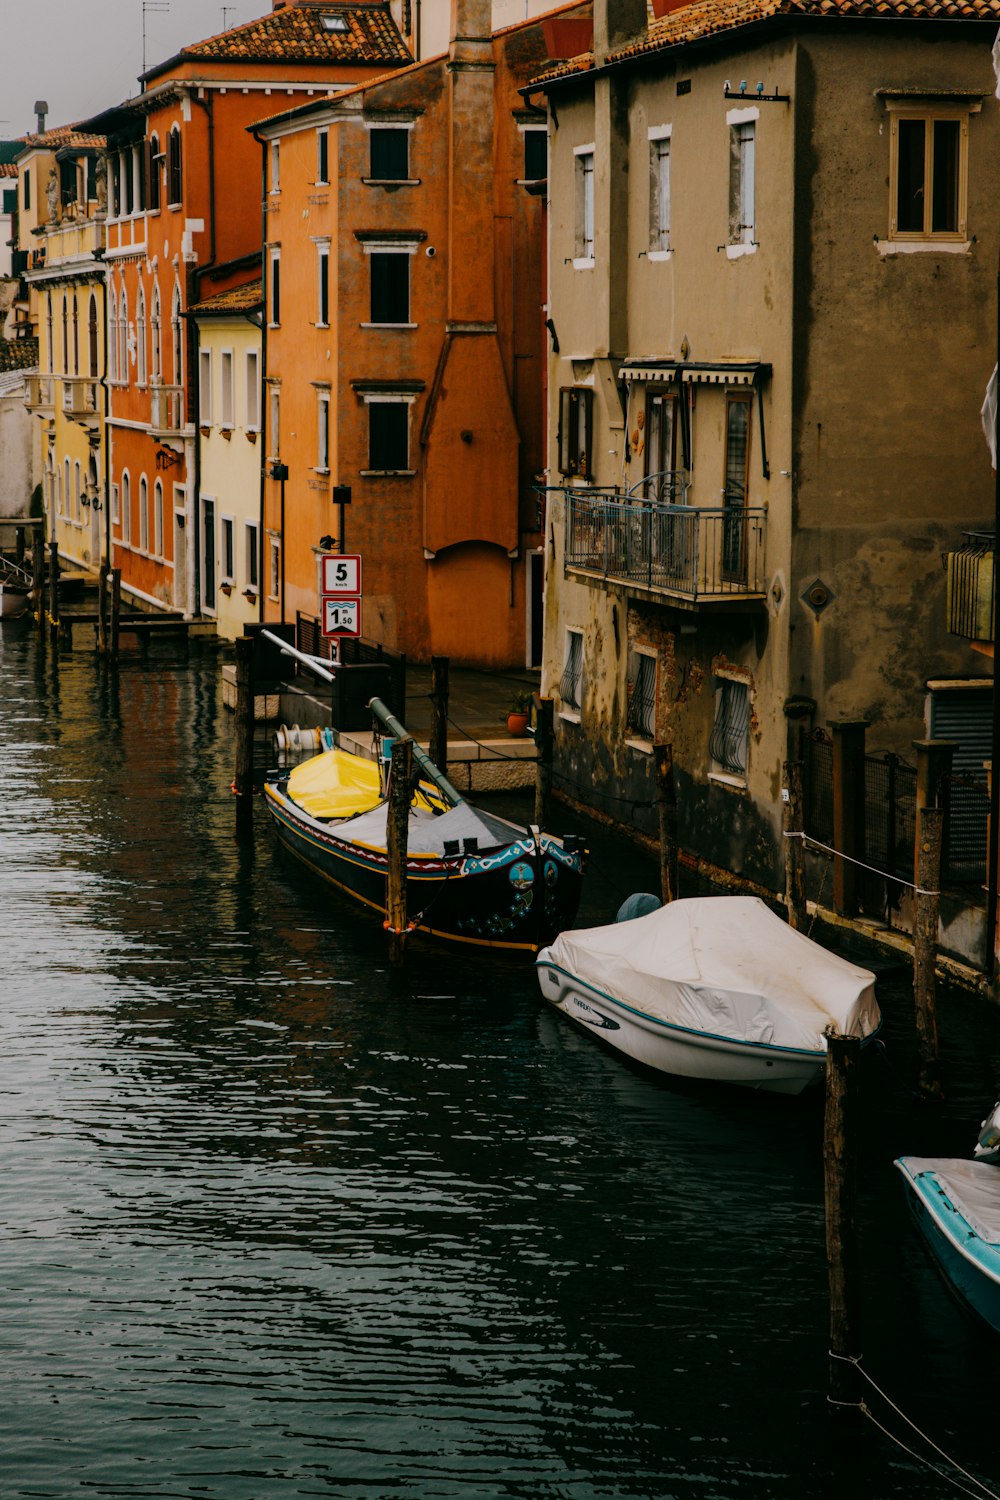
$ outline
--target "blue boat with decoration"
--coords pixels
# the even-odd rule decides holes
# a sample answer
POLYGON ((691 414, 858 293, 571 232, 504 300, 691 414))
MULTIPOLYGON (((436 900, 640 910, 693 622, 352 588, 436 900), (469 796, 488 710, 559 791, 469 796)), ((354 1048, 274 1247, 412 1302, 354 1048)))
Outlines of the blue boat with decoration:
MULTIPOLYGON (((586 859, 584 843, 570 835, 559 837, 521 826, 468 803, 416 743, 413 754, 422 778, 415 790, 409 810, 406 871, 408 919, 412 930, 447 941, 534 954, 574 921, 586 859)), ((282 844, 317 875, 378 913, 386 914, 388 871, 387 828, 388 794, 385 757, 372 760, 333 748, 291 770, 268 773, 264 790, 267 805, 282 844)), ((379 730, 400 739, 408 733, 377 698, 369 704, 379 730)))

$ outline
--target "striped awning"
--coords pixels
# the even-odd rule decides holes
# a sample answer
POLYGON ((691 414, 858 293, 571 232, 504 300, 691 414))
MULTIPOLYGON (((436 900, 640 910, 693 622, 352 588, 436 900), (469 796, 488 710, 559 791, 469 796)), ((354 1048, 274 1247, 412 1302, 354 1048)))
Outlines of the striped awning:
POLYGON ((624 362, 619 369, 619 378, 627 383, 638 382, 680 382, 686 384, 710 384, 730 386, 753 386, 770 377, 772 368, 770 364, 759 361, 738 361, 701 362, 660 359, 631 359, 624 362))

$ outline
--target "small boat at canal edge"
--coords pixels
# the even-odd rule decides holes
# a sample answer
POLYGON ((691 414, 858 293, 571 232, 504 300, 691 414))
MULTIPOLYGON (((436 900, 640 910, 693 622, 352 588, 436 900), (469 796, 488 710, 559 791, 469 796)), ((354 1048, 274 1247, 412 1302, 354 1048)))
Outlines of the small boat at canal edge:
POLYGON ((1000 1104, 984 1122, 974 1156, 979 1159, 900 1157, 894 1164, 903 1177, 908 1204, 928 1248, 951 1290, 996 1332, 1000 1332, 1000 1172, 995 1164, 998 1160, 1000 1104))
POLYGON ((755 896, 679 899, 649 914, 597 928, 565 932, 535 960, 542 993, 560 1011, 633 1059, 672 1075, 731 1083, 773 1092, 798 1094, 823 1073, 827 1029, 868 1040, 881 1025, 872 972, 837 957, 791 928, 755 896))
POLYGON ((5 558, 0 557, 0 618, 11 618, 24 614, 33 585, 32 577, 25 569, 5 558))
MULTIPOLYGON (((419 786, 410 808, 406 872, 409 919, 412 928, 436 938, 499 949, 536 952, 576 915, 586 854, 581 842, 525 829, 468 804, 415 745, 415 758, 429 781, 419 786)), ((283 845, 316 874, 379 913, 387 910, 387 799, 378 764, 336 749, 308 760, 293 770, 269 773, 265 783, 266 802, 283 845)))

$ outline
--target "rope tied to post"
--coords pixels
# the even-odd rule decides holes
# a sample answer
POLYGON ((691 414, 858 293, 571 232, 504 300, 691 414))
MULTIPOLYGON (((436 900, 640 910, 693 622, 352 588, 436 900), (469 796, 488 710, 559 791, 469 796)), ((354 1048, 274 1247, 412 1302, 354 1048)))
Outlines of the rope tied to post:
POLYGON ((931 897, 939 897, 942 893, 938 890, 929 890, 899 876, 878 868, 825 844, 801 831, 784 831, 782 836, 786 839, 800 839, 809 847, 822 851, 832 856, 846 861, 865 870, 913 890, 916 894, 931 897))

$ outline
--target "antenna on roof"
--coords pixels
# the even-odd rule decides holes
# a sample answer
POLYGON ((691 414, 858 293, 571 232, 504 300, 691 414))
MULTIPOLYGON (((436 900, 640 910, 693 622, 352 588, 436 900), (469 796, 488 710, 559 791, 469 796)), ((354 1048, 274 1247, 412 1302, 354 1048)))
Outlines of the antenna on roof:
POLYGON ((142 0, 142 74, 145 75, 147 68, 146 52, 147 38, 146 21, 147 13, 167 12, 170 8, 169 0, 142 0))
POLYGON ((229 24, 227 18, 229 13, 237 9, 237 6, 230 6, 224 5, 221 7, 223 22, 223 30, 229 29, 229 24))

